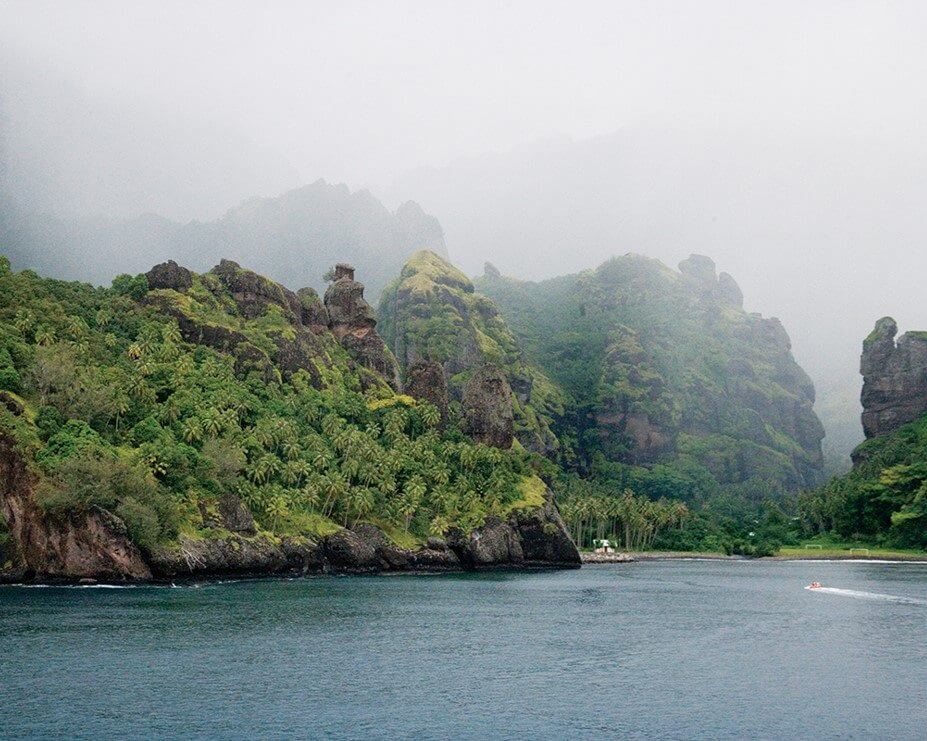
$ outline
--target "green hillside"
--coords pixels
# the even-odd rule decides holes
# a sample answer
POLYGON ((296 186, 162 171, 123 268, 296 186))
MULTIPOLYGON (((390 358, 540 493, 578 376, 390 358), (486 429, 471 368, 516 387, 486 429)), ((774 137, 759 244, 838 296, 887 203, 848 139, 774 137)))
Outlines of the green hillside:
POLYGON ((565 396, 538 367, 526 361, 515 337, 488 297, 475 293, 473 283, 463 273, 433 252, 420 251, 407 260, 398 278, 385 287, 380 304, 380 331, 405 371, 424 360, 439 363, 443 370, 450 398, 459 405, 468 382, 479 367, 490 365, 501 370, 510 388, 515 437, 525 449, 557 457, 560 445, 552 429, 555 419, 563 414, 565 396))
MULTIPOLYGON (((12 437, 35 482, 35 500, 46 517, 65 518, 102 510, 123 520, 132 541, 146 552, 177 547, 183 537, 189 542, 234 540, 236 549, 259 537, 269 542, 323 536, 361 522, 374 522, 405 547, 457 528, 465 533, 520 506, 538 506, 544 499, 525 501, 525 482, 534 480, 522 454, 471 443, 453 425, 438 429, 439 415, 433 406, 396 393, 371 367, 388 367, 393 360, 368 323, 346 328, 342 341, 325 324, 336 309, 309 289, 295 294, 228 261, 205 274, 194 274, 170 262, 137 277, 119 276, 108 289, 42 278, 29 271, 13 274, 5 257, 0 264, 0 436, 12 437)), ((351 311, 368 318, 366 303, 339 306, 339 322, 351 322, 351 311)), ((330 293, 362 303, 348 278, 345 289, 330 293)), ((9 455, 1 463, 15 469, 9 455)))
POLYGON ((791 356, 789 339, 780 322, 743 311, 740 289, 728 274, 717 275, 710 259, 694 255, 674 271, 655 260, 631 254, 609 260, 595 270, 535 283, 503 277, 490 265, 474 287, 491 298, 524 349, 526 358, 539 367, 568 394, 567 412, 556 430, 567 458, 582 470, 615 480, 638 491, 693 500, 724 493, 742 500, 757 501, 818 484, 822 473, 821 439, 824 432, 812 409, 814 394, 811 382, 791 356))

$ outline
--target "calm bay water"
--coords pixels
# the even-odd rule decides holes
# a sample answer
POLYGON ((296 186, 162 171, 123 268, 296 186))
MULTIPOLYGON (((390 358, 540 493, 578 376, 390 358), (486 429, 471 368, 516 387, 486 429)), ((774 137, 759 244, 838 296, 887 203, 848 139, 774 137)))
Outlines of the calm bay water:
POLYGON ((927 564, 669 561, 586 567, 580 571, 515 574, 319 578, 247 581, 179 588, 143 587, 122 589, 0 587, 0 737, 268 737, 591 737, 614 736, 685 738, 923 738, 927 732, 927 564), (813 593, 802 588, 814 579, 847 592, 813 593))

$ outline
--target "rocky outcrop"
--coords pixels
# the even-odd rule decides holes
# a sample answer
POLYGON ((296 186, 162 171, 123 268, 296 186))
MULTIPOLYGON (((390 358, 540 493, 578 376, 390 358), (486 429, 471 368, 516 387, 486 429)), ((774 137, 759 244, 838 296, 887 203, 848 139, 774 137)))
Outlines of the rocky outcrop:
POLYGON ((861 400, 863 408, 862 423, 866 437, 871 438, 889 433, 927 413, 927 332, 907 332, 896 339, 897 323, 890 317, 884 317, 877 322, 873 330, 864 342, 860 366, 863 382, 861 400))
POLYGON ((377 322, 373 309, 363 297, 364 285, 354 280, 354 267, 342 263, 335 267, 334 279, 325 292, 324 305, 328 315, 330 329, 342 346, 356 362, 380 375, 396 390, 400 389, 399 369, 395 359, 375 330, 377 322))
POLYGON ((302 324, 302 304, 296 293, 250 270, 243 269, 238 263, 223 258, 219 264, 210 271, 230 293, 241 315, 247 319, 255 319, 266 314, 268 306, 274 305, 280 308, 288 320, 295 324, 302 324))
POLYGON ((514 420, 512 406, 512 393, 504 373, 496 365, 486 364, 476 369, 465 387, 463 401, 466 417, 465 431, 474 440, 497 448, 506 449, 511 447, 514 434, 514 420))
POLYGON ((117 581, 130 581, 150 579, 152 574, 139 549, 129 539, 124 523, 112 513, 97 507, 58 516, 45 515, 34 501, 35 481, 13 439, 4 433, 0 433, 0 507, 13 547, 14 554, 8 577, 45 580, 93 578, 117 581))
POLYGON ((706 298, 738 308, 743 308, 743 294, 739 286, 730 274, 723 272, 717 276, 715 262, 706 256, 692 253, 689 258, 680 262, 678 267, 685 280, 696 286, 698 291, 706 298))
POLYGON ((541 508, 515 510, 506 521, 496 517, 488 517, 482 527, 468 534, 453 530, 447 542, 465 567, 476 569, 507 566, 555 566, 563 568, 579 567, 581 562, 579 552, 573 543, 554 503, 552 495, 548 489, 545 495, 545 505, 541 508))
POLYGON ((548 490, 544 507, 514 511, 506 520, 489 516, 483 526, 469 533, 452 530, 446 539, 430 538, 423 547, 413 550, 401 549, 373 524, 362 522, 316 541, 285 538, 278 542, 265 536, 247 537, 235 535, 211 539, 182 539, 174 548, 158 548, 151 555, 152 572, 156 578, 170 578, 291 573, 371 573, 405 571, 446 571, 528 567, 574 568, 580 566, 580 555, 571 540, 548 490))
POLYGON ((434 405, 440 411, 442 424, 447 422, 449 410, 449 399, 446 379, 441 365, 433 361, 421 361, 407 367, 403 386, 405 393, 417 399, 426 401, 434 405))
POLYGON ((565 396, 537 367, 527 362, 514 336, 490 299, 476 292, 472 281, 458 269, 434 253, 423 250, 409 258, 398 279, 385 288, 380 305, 381 326, 385 340, 393 351, 404 372, 408 394, 424 398, 437 366, 444 374, 444 384, 434 384, 436 396, 446 389, 448 401, 462 402, 465 414, 469 414, 464 398, 468 381, 483 364, 491 363, 500 370, 510 391, 510 400, 504 404, 514 418, 513 433, 527 450, 555 457, 561 445, 552 428, 554 420, 564 413, 565 396))
POLYGON ((208 527, 225 529, 231 532, 246 535, 255 535, 257 531, 256 524, 252 513, 236 494, 229 492, 224 492, 214 504, 208 504, 204 501, 199 502, 199 506, 204 526, 208 527))
POLYGON ((278 540, 263 535, 247 537, 232 532, 223 537, 193 539, 182 536, 177 543, 170 547, 156 547, 149 555, 152 574, 157 578, 167 579, 197 577, 209 577, 233 575, 270 575, 284 573, 311 573, 323 571, 325 563, 321 547, 313 541, 305 538, 286 538, 278 540))
POLYGON ((151 268, 146 274, 149 290, 168 289, 183 292, 192 286, 193 275, 191 271, 179 265, 172 259, 151 268))
POLYGON ((267 382, 289 378, 299 371, 306 371, 317 388, 321 383, 320 367, 330 367, 337 362, 331 353, 339 345, 347 351, 351 368, 361 367, 372 372, 361 377, 365 388, 385 382, 395 389, 399 388, 398 369, 394 359, 375 330, 376 320, 372 310, 363 297, 363 285, 353 280, 353 267, 339 264, 337 279, 329 289, 324 303, 312 288, 302 288, 296 293, 229 260, 224 259, 208 273, 198 278, 207 292, 192 293, 195 275, 172 261, 155 266, 148 273, 151 291, 144 297, 144 303, 176 319, 182 337, 188 342, 206 345, 234 356, 236 374, 243 377, 255 372, 267 382), (273 349, 268 351, 266 342, 258 342, 248 335, 253 320, 265 322, 258 331, 268 339, 273 349), (191 311, 190 303, 195 295, 199 311, 191 311), (226 322, 221 320, 222 314, 231 314, 226 322))

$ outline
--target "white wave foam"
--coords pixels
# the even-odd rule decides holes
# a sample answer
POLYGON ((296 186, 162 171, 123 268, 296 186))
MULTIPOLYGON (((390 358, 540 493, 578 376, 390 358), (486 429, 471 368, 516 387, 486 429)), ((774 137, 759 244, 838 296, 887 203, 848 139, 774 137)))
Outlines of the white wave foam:
POLYGON ((880 601, 886 601, 906 604, 927 605, 927 600, 886 594, 829 587, 819 587, 813 588, 809 586, 804 588, 814 592, 819 592, 860 599, 864 599, 880 601))

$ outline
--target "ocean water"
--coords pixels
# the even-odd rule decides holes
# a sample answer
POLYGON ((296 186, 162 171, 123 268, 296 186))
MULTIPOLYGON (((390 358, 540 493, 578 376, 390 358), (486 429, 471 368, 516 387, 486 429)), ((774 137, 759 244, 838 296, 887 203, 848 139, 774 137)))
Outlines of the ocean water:
POLYGON ((580 571, 428 576, 331 577, 113 589, 0 587, 0 737, 163 738, 327 737, 332 738, 847 738, 910 739, 927 737, 927 564, 666 561, 584 567, 580 571), (811 580, 819 580, 832 591, 804 590, 811 580))

